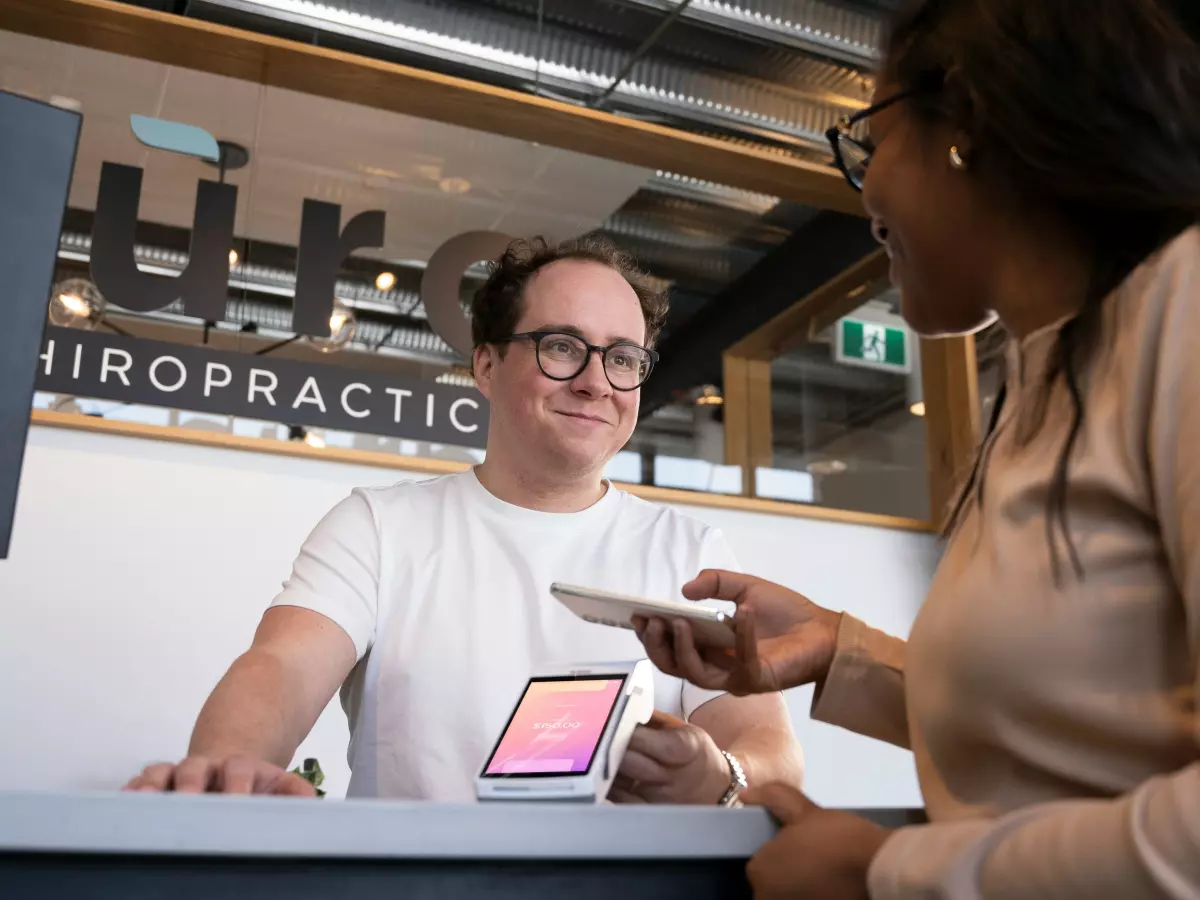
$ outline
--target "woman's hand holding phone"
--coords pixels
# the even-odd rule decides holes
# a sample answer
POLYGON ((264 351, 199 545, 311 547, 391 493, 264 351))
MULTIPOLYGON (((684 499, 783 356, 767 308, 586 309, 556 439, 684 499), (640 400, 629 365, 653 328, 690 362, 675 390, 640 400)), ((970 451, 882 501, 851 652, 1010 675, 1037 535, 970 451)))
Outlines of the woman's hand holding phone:
POLYGON ((682 588, 685 598, 694 601, 714 599, 735 603, 737 610, 734 620, 736 647, 724 650, 697 643, 687 620, 636 619, 634 625, 650 659, 662 671, 682 678, 702 688, 726 691, 737 696, 778 691, 824 680, 834 655, 841 614, 819 607, 804 596, 773 583, 747 575, 720 570, 706 570, 682 588))

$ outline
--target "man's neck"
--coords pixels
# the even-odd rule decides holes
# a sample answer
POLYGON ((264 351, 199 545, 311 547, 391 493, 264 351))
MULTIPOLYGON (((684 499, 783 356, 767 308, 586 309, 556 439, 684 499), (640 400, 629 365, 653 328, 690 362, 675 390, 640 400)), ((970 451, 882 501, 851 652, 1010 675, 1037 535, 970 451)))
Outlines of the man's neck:
POLYGON ((592 506, 605 495, 607 488, 599 472, 577 477, 564 477, 559 479, 543 474, 535 475, 520 466, 508 465, 502 456, 489 448, 486 460, 475 468, 476 477, 487 491, 499 499, 514 506, 545 512, 560 513, 579 512, 592 506))

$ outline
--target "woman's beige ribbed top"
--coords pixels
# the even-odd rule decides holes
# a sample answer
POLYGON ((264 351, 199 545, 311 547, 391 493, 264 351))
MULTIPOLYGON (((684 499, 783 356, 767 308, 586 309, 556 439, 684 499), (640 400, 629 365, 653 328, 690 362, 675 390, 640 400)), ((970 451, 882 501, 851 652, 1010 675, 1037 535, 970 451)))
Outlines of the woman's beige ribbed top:
POLYGON ((1105 303, 1102 346, 1087 377, 1085 419, 1070 466, 1067 506, 1071 533, 1084 575, 1076 578, 1060 538, 1061 587, 1055 584, 1047 535, 1046 494, 1071 421, 1069 394, 1061 376, 1050 390, 1045 424, 1027 444, 1014 439, 1034 411, 1059 325, 1043 329, 1010 348, 1007 398, 996 429, 985 444, 983 505, 970 504, 945 553, 907 645, 844 616, 835 661, 813 704, 813 717, 913 749, 930 824, 900 830, 889 839, 870 870, 873 899, 976 896, 1000 900, 1200 897, 1200 475, 1200 228, 1191 228, 1135 271, 1105 303))

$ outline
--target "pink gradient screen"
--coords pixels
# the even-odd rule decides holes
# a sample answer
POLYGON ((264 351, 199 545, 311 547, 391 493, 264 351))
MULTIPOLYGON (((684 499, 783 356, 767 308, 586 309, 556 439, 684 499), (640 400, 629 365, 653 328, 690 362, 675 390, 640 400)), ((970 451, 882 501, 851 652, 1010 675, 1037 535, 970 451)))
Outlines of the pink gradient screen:
POLYGON ((532 680, 483 773, 488 777, 520 777, 583 773, 588 771, 598 743, 626 679, 619 677, 553 680, 532 680))

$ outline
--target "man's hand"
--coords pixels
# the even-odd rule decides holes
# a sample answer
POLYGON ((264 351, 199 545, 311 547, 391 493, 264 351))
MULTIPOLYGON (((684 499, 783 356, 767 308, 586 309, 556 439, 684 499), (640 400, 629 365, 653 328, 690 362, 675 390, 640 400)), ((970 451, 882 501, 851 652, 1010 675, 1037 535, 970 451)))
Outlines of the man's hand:
POLYGON ((160 791, 173 791, 179 793, 267 794, 293 796, 316 797, 315 789, 310 782, 271 763, 244 756, 217 758, 190 756, 178 764, 160 763, 148 766, 125 786, 122 790, 147 792, 160 791))
POLYGON ((627 803, 694 804, 716 805, 732 782, 728 762, 711 737, 702 729, 656 710, 649 723, 635 730, 609 795, 610 801, 627 803))
POLYGON ((683 619, 671 620, 635 618, 634 623, 649 658, 662 672, 682 678, 702 688, 725 691, 736 696, 779 691, 825 679, 835 653, 840 614, 818 606, 801 595, 776 584, 747 575, 718 570, 706 570, 683 588, 684 597, 694 601, 712 598, 737 604, 734 622, 736 648, 725 650, 697 645, 689 623, 683 619))
POLYGON ((356 662, 353 640, 334 622, 321 614, 300 607, 280 606, 266 610, 250 648, 237 659, 213 691, 200 712, 184 761, 177 763, 158 763, 147 767, 126 785, 124 790, 192 793, 265 794, 316 797, 312 783, 279 767, 291 757, 356 662))
POLYGON ((867 876, 872 861, 892 832, 853 814, 820 808, 798 791, 786 785, 773 784, 757 790, 748 790, 743 796, 743 805, 763 805, 783 826, 775 838, 761 848, 747 864, 747 874, 756 900, 788 900, 799 896, 809 900, 868 900, 867 876))

